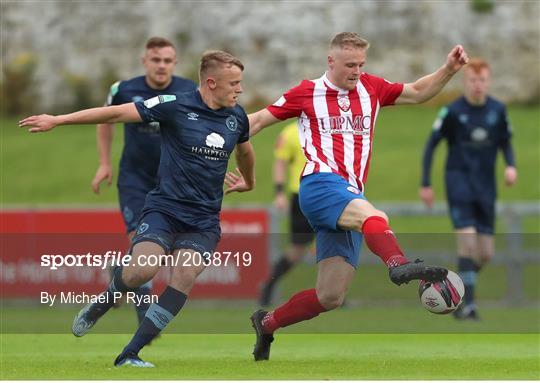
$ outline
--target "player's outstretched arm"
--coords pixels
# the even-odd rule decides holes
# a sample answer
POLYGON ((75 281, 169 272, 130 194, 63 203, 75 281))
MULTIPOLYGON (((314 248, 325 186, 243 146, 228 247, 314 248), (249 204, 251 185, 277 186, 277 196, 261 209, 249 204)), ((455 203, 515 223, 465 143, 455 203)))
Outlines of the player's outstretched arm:
POLYGON ((111 149, 114 132, 114 124, 110 123, 98 124, 96 128, 98 154, 99 158, 99 165, 91 184, 93 192, 99 195, 100 187, 100 183, 105 180, 109 186, 112 184, 113 174, 110 158, 111 149))
POLYGON ((127 104, 119 105, 95 108, 78 111, 70 114, 54 116, 44 114, 27 117, 19 122, 19 127, 27 127, 29 132, 34 133, 45 132, 50 130, 57 126, 64 125, 91 124, 123 122, 141 122, 142 120, 133 102, 127 104))
POLYGON ((468 56, 464 49, 461 45, 456 45, 447 56, 446 63, 433 73, 423 77, 412 83, 404 84, 403 90, 400 96, 396 99, 395 104, 415 104, 422 103, 430 99, 439 93, 450 79, 469 61, 468 56))
POLYGON ((265 108, 259 111, 248 115, 250 127, 250 137, 255 135, 268 126, 276 123, 280 121, 265 108))
POLYGON ((228 188, 225 191, 225 195, 234 192, 244 192, 249 191, 255 188, 255 156, 254 151, 250 142, 248 141, 238 144, 236 147, 236 157, 238 168, 233 172, 227 172, 225 179, 225 183, 228 188))

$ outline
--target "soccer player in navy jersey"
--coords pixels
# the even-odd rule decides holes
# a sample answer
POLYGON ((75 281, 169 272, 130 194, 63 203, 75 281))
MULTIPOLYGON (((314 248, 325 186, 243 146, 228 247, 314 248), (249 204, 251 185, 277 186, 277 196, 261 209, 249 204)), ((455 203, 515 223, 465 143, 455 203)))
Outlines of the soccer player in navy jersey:
POLYGON ((264 128, 282 120, 297 117, 300 141, 307 161, 302 174, 299 197, 301 209, 316 233, 318 272, 316 288, 295 293, 289 301, 272 311, 257 310, 251 317, 256 334, 256 342, 253 353, 256 361, 269 359, 270 348, 275 330, 312 318, 342 305, 349 285, 358 266, 361 241, 365 238, 367 246, 388 266, 390 279, 398 285, 416 279, 436 281, 446 278, 447 270, 441 267, 427 266, 420 262, 409 262, 400 247, 388 223, 388 217, 365 199, 364 194, 371 154, 375 121, 381 107, 394 104, 417 104, 428 100, 437 94, 452 77, 469 60, 462 46, 455 46, 448 55, 445 63, 433 73, 408 84, 392 83, 374 75, 362 72, 369 44, 355 33, 343 32, 332 39, 327 60, 328 68, 324 75, 314 80, 305 80, 285 93, 273 105, 249 115, 251 136, 264 128))
MULTIPOLYGON (((117 184, 120 208, 129 240, 133 238, 137 224, 141 215, 146 196, 157 184, 161 142, 158 122, 143 123, 125 123, 124 128, 124 144, 119 167, 118 180, 117 184)), ((147 41, 142 62, 145 69, 145 75, 122 81, 117 82, 112 85, 105 106, 116 105, 148 99, 154 96, 186 92, 195 90, 197 86, 193 81, 173 75, 177 60, 177 54, 173 43, 163 37, 152 37, 147 41)), ((97 124, 97 143, 99 158, 99 166, 92 182, 92 190, 99 195, 100 183, 106 180, 109 186, 112 182, 113 174, 110 157, 114 128, 114 123, 97 124)), ((136 300, 135 307, 140 324, 150 304, 142 297, 150 295, 152 286, 152 280, 134 291, 140 298, 136 300)))
POLYGON ((151 305, 133 338, 116 359, 115 366, 130 365, 141 367, 153 367, 153 365, 140 359, 138 354, 181 310, 197 277, 205 268, 205 262, 185 264, 184 257, 212 253, 220 238, 219 216, 223 195, 223 184, 230 155, 236 148, 236 158, 241 176, 227 182, 228 188, 225 192, 241 192, 253 189, 255 185, 253 149, 249 141, 249 122, 244 110, 237 102, 242 90, 241 82, 244 66, 237 58, 223 51, 210 51, 202 56, 199 73, 200 88, 192 92, 173 95, 162 95, 143 101, 80 111, 66 115, 55 116, 47 115, 31 116, 20 121, 19 125, 34 133, 47 131, 59 125, 124 122, 159 122, 162 140, 158 186, 148 194, 141 218, 132 242, 132 260, 130 266, 118 267, 101 303, 89 303, 76 316, 72 331, 78 336, 82 336, 113 306, 115 293, 131 291, 152 279, 161 266, 149 266, 145 260, 147 255, 174 254, 179 261, 173 268, 169 283, 157 302, 151 305))
POLYGON ((458 271, 465 285, 464 303, 454 313, 456 319, 479 320, 474 300, 474 291, 478 272, 494 256, 494 236, 496 188, 495 175, 495 166, 497 154, 500 148, 506 163, 504 178, 506 185, 511 186, 517 181, 517 174, 514 155, 510 140, 512 134, 505 107, 502 103, 488 95, 491 74, 489 64, 483 59, 473 59, 465 67, 463 72, 464 94, 455 101, 441 110, 433 126, 433 131, 426 144, 423 158, 420 197, 429 208, 433 205, 434 193, 431 186, 430 175, 434 150, 443 138, 447 141, 448 149, 445 171, 446 194, 450 216, 456 233, 458 258, 458 271))

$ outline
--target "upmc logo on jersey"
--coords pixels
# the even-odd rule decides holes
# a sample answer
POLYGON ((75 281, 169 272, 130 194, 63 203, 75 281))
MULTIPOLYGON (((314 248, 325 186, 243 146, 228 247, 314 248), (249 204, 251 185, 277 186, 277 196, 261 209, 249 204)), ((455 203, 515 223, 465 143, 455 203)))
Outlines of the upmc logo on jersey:
POLYGON ((369 135, 371 126, 371 116, 355 115, 357 116, 331 116, 318 118, 319 124, 323 133, 338 134, 369 135))

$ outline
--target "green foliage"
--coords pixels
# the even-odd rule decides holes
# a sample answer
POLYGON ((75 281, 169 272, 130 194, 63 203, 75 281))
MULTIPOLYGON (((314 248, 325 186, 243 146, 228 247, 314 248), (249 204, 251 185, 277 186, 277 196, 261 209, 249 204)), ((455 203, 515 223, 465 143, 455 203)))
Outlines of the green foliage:
POLYGON ((470 5, 473 11, 477 12, 478 13, 489 13, 493 11, 495 4, 494 0, 470 0, 470 5))
POLYGON ((87 76, 69 72, 64 72, 64 78, 66 85, 69 90, 72 102, 69 106, 69 110, 79 110, 97 106, 93 96, 93 85, 91 81, 87 76))
POLYGON ((38 59, 33 53, 26 52, 18 55, 10 62, 4 63, 3 68, 3 76, 1 86, 1 103, 2 112, 10 116, 17 116, 24 112, 27 113, 34 111, 35 105, 38 104, 34 90, 36 87, 35 75, 38 64, 38 59))
MULTIPOLYGON (((111 86, 117 81, 121 80, 119 75, 116 69, 116 67, 109 62, 105 62, 102 66, 103 69, 100 78, 99 85, 100 83, 99 92, 99 97, 105 102, 107 96, 111 86)), ((98 105, 102 105, 99 102, 98 105)))

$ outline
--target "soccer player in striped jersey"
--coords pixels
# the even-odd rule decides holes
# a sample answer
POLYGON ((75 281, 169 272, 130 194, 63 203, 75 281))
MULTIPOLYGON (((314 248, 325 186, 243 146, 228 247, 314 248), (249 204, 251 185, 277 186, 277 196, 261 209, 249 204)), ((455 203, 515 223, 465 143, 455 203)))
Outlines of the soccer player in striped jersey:
POLYGON ((368 202, 364 196, 366 180, 371 159, 375 122, 381 107, 396 104, 416 104, 424 102, 435 96, 461 67, 469 60, 462 46, 456 45, 448 55, 445 64, 433 73, 408 84, 394 83, 373 75, 362 72, 369 44, 355 33, 345 32, 337 35, 331 41, 326 73, 316 80, 305 80, 287 92, 272 105, 249 116, 251 135, 255 135, 264 128, 279 121, 294 118, 298 119, 300 141, 307 159, 300 186, 300 207, 316 233, 318 275, 315 289, 304 290, 292 296, 288 302, 270 312, 258 310, 251 317, 257 338, 253 353, 255 360, 269 359, 270 347, 275 330, 301 321, 308 320, 341 305, 359 262, 360 244, 364 236, 368 247, 388 266, 390 278, 397 285, 416 279, 436 281, 446 278, 447 270, 441 267, 427 266, 420 262, 408 262, 388 224, 388 216, 368 202))
POLYGON ((430 173, 434 150, 443 138, 447 140, 449 150, 445 168, 445 184, 450 216, 456 233, 458 258, 458 271, 465 285, 464 303, 453 314, 458 319, 479 320, 474 300, 474 296, 477 274, 481 269, 494 255, 494 236, 496 191, 495 166, 497 154, 500 148, 506 163, 504 178, 506 185, 511 186, 518 180, 514 154, 511 144, 511 130, 504 104, 488 95, 491 73, 488 63, 481 59, 473 59, 463 69, 464 95, 442 109, 433 126, 433 130, 426 144, 422 167, 422 186, 420 190, 420 197, 429 208, 433 204, 434 195, 430 180, 430 173))

